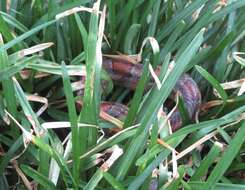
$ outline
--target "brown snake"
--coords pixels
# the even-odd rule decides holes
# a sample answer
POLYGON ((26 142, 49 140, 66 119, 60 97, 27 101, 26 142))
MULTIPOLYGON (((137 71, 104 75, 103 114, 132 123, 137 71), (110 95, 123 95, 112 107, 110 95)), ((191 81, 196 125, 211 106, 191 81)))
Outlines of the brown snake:
MULTIPOLYGON (((104 59, 102 64, 103 68, 109 75, 114 82, 119 85, 134 91, 143 72, 143 64, 134 64, 130 62, 123 59, 115 58, 111 59, 104 59)), ((183 74, 180 78, 175 85, 173 90, 170 96, 175 96, 177 91, 182 98, 189 117, 193 121, 199 109, 201 102, 201 94, 199 89, 197 85, 193 79, 187 74, 183 74)), ((128 112, 128 107, 120 103, 112 102, 101 102, 101 111, 105 112, 111 116, 121 120, 127 116, 128 112)), ((173 131, 179 129, 183 124, 180 111, 176 108, 169 118, 170 124, 173 131)), ((147 86, 147 88, 151 87, 155 84, 152 79, 147 86)), ((160 72, 160 66, 154 71, 158 76, 160 72)))

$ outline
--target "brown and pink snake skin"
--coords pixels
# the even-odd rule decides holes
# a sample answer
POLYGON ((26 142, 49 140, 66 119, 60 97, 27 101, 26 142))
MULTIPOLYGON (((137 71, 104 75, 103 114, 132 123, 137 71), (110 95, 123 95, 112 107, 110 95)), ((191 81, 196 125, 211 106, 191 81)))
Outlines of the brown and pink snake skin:
MULTIPOLYGON (((143 64, 135 64, 125 60, 126 59, 114 58, 104 58, 102 63, 103 68, 109 75, 114 83, 118 85, 122 86, 134 91, 143 72, 143 64)), ((199 109, 201 102, 201 94, 199 89, 195 81, 187 74, 183 74, 179 79, 175 85, 170 97, 173 97, 178 92, 182 98, 190 119, 194 120, 197 113, 199 109)), ((120 103, 114 102, 102 102, 100 110, 120 120, 126 117, 128 113, 128 107, 120 103)), ((171 115, 169 119, 171 126, 172 130, 174 131, 182 127, 183 124, 180 112, 177 108, 171 115)), ((154 85, 152 78, 147 85, 147 89, 154 85)), ((158 76, 160 72, 160 66, 154 71, 158 76)))

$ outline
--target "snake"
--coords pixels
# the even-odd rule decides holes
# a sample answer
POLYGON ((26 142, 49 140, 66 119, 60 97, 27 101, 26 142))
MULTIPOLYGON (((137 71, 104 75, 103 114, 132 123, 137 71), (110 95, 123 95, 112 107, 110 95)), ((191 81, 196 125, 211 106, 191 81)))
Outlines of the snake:
MULTIPOLYGON (((131 90, 135 90, 143 72, 143 64, 137 63, 133 63, 128 60, 120 58, 103 58, 102 67, 104 71, 106 71, 109 76, 115 84, 126 88, 131 90)), ((182 99, 189 118, 190 120, 194 121, 199 110, 201 102, 201 93, 195 81, 187 74, 182 74, 176 83, 169 97, 174 97, 177 93, 182 99)), ((100 110, 111 116, 120 120, 123 120, 127 116, 129 109, 126 105, 116 102, 103 101, 100 106, 100 110)), ((177 107, 170 115, 169 120, 172 131, 176 131, 182 127, 184 123, 180 111, 177 107)), ((153 87, 154 83, 153 77, 146 86, 147 89, 153 87)), ((160 74, 161 67, 160 66, 155 69, 156 76, 160 74)), ((108 85, 106 81, 101 82, 102 89, 106 89, 105 85, 108 85)), ((83 77, 82 81, 86 80, 83 77)), ((168 110, 167 108, 163 110, 168 110)))

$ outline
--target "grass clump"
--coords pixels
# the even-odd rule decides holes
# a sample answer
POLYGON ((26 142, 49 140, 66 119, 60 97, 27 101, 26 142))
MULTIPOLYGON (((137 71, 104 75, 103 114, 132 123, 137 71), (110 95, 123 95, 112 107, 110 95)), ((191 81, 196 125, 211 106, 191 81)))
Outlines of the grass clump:
POLYGON ((1 117, 0 136, 0 189, 158 189, 244 189, 244 142, 245 138, 244 51, 244 35, 245 1, 197 0, 193 1, 179 0, 174 1, 146 0, 117 1, 113 0, 83 1, 25 1, 0 1, 0 113, 1 117), (197 83, 202 93, 202 103, 196 122, 191 123, 188 119, 182 128, 172 133, 165 119, 159 112, 171 93, 177 81, 183 73, 188 73, 197 83), (124 58, 135 60, 140 59, 143 66, 143 73, 134 92, 117 85, 102 68, 105 55, 119 55, 124 58), (123 122, 100 111, 100 106, 102 101, 109 101, 123 103, 129 106, 128 114, 123 122), (149 66, 154 68, 161 67, 158 84, 146 91, 145 87, 148 83, 150 76, 149 66), (119 132, 107 136, 101 134, 116 126, 119 132), (106 81, 106 88, 101 81, 106 81), (162 125, 164 130, 158 131, 162 125))

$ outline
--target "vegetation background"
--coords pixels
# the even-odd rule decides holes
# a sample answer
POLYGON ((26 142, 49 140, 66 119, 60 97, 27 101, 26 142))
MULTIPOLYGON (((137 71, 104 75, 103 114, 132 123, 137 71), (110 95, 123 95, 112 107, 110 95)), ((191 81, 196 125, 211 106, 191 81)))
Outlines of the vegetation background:
POLYGON ((156 189, 245 189, 244 177, 245 104, 245 74, 244 70, 245 0, 119 0, 101 0, 96 1, 84 0, 48 0, 44 1, 32 0, 0 0, 0 79, 1 83, 0 100, 1 130, 0 139, 0 189, 156 189), (148 93, 143 95, 144 85, 149 77, 149 72, 146 68, 135 92, 131 92, 115 85, 112 91, 105 91, 101 97, 100 78, 105 78, 111 82, 106 74, 101 71, 102 54, 115 54, 136 55, 141 58, 143 64, 150 64, 154 67, 158 65, 162 65, 161 78, 166 77, 159 90, 155 87, 148 93), (199 123, 187 123, 183 128, 171 134, 167 131, 157 134, 158 126, 165 125, 164 118, 157 118, 157 112, 169 95, 180 75, 187 71, 198 84, 202 92, 203 102, 199 117, 199 123), (118 121, 105 122, 99 118, 99 107, 101 100, 121 102, 129 101, 130 111, 123 124, 118 121), (76 110, 75 103, 79 97, 75 92, 82 85, 76 83, 81 75, 87 75, 85 86, 84 106, 81 112, 76 110), (101 127, 108 128, 116 125, 124 128, 120 132, 108 138, 101 139, 101 127), (169 74, 167 72, 170 63, 175 65, 169 74), (96 164, 102 160, 102 165, 96 164))

